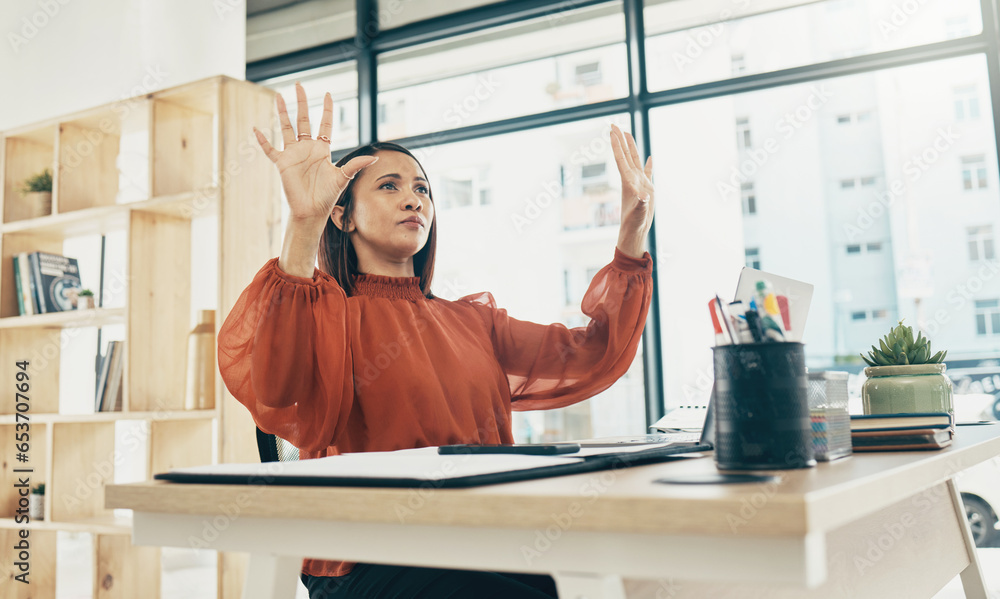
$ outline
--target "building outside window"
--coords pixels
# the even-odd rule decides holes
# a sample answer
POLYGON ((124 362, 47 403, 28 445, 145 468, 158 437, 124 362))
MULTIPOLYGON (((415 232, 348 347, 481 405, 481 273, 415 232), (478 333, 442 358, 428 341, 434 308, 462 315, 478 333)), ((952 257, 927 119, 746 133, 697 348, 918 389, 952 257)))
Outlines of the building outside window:
POLYGON ((954 96, 955 118, 957 121, 976 120, 980 119, 980 114, 978 92, 975 86, 967 86, 954 87, 954 96))
POLYGON ((582 188, 584 193, 602 192, 608 188, 607 162, 598 162, 600 163, 587 164, 581 165, 581 180, 582 188))
POLYGON ((996 299, 990 299, 986 300, 975 300, 976 333, 981 336, 1000 334, 1000 300, 996 299))
POLYGON ((577 83, 586 86, 599 85, 602 81, 600 63, 596 61, 575 66, 575 79, 577 83))
POLYGON ((993 232, 993 228, 991 225, 968 227, 968 243, 969 257, 970 261, 991 260, 995 259, 993 232))
POLYGON ((753 182, 751 182, 741 184, 741 195, 744 215, 753 215, 757 213, 756 197, 753 182))
POLYGON ((731 61, 732 73, 734 76, 738 76, 742 74, 747 70, 745 58, 744 54, 733 54, 731 57, 731 61))
POLYGON ((745 264, 747 267, 759 270, 761 269, 760 252, 760 248, 746 248, 745 253, 745 264))
POLYGON ((435 187, 435 197, 440 209, 467 207, 473 205, 473 181, 470 179, 459 179, 448 177, 443 177, 440 181, 440 187, 435 187))
POLYGON ((751 130, 750 131, 749 119, 744 117, 736 119, 736 124, 737 144, 740 149, 748 149, 752 147, 751 130))
POLYGON ((986 165, 984 156, 981 155, 962 157, 962 171, 963 189, 968 190, 986 189, 987 185, 986 165))

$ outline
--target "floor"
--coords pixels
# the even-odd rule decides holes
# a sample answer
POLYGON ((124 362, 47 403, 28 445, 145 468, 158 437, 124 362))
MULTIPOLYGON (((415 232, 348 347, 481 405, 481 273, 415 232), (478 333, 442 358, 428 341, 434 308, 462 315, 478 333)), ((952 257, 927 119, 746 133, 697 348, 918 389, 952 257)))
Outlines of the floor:
MULTIPOLYGON (((169 548, 164 548, 162 553, 163 575, 161 581, 161 599, 215 599, 215 553, 210 551, 169 548)), ((57 599, 92 599, 92 551, 90 535, 75 533, 60 533, 58 544, 57 567, 57 599)), ((1000 547, 979 549, 979 558, 990 593, 990 599, 1000 599, 1000 547)), ((959 599, 964 597, 960 579, 956 577, 932 599, 959 599)), ((296 599, 308 599, 305 588, 299 583, 296 599)))

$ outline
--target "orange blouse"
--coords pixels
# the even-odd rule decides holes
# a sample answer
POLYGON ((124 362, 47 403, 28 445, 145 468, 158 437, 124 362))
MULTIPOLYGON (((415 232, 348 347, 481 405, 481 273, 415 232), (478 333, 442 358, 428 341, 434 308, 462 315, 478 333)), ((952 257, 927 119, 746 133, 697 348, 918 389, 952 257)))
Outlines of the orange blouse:
MULTIPOLYGON (((353 295, 349 298, 333 277, 316 269, 311 279, 291 275, 277 268, 277 257, 267 261, 238 299, 218 334, 218 363, 227 389, 249 410, 259 429, 283 438, 300 449, 301 460, 351 452, 382 451, 461 443, 512 443, 511 411, 559 408, 578 402, 607 389, 628 370, 638 348, 650 301, 652 262, 648 253, 636 260, 615 249, 614 260, 595 275, 582 301, 582 312, 592 319, 588 326, 570 329, 561 324, 542 325, 515 319, 497 307, 491 293, 478 293, 452 301, 426 298, 419 289, 419 277, 357 276, 353 295)), ((317 576, 339 576, 350 572, 353 562, 305 559, 302 572, 317 576)))

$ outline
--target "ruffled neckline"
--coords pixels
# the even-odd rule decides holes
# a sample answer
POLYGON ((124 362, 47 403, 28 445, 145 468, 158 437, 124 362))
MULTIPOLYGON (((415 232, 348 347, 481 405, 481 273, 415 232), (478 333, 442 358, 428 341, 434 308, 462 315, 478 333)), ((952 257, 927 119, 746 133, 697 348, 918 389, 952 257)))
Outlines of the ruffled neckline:
POLYGON ((421 300, 426 298, 420 288, 420 277, 392 277, 383 275, 367 274, 361 274, 354 277, 354 287, 352 295, 384 298, 388 299, 421 300))

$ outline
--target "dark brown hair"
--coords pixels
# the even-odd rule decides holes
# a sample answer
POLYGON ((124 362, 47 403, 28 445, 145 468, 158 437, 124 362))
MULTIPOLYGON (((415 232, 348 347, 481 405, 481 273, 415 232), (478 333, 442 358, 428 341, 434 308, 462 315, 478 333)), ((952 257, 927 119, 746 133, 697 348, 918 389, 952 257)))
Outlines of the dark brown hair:
MULTIPOLYGON (((348 296, 352 295, 355 275, 363 274, 358 269, 357 257, 347 229, 353 215, 354 205, 353 187, 360 173, 349 183, 335 204, 344 208, 342 223, 345 230, 338 228, 328 217, 320 243, 318 254, 319 269, 334 277, 348 296)), ((431 222, 427 240, 423 248, 414 255, 414 274, 419 277, 420 289, 427 298, 433 297, 430 290, 434 270, 436 249, 436 214, 431 222)), ((391 142, 375 142, 357 148, 338 160, 336 166, 342 166, 355 157, 375 155, 379 151, 395 151, 408 155, 416 161, 422 172, 426 173, 419 161, 408 149, 391 142)), ((427 183, 428 197, 433 201, 429 183, 427 183)))

